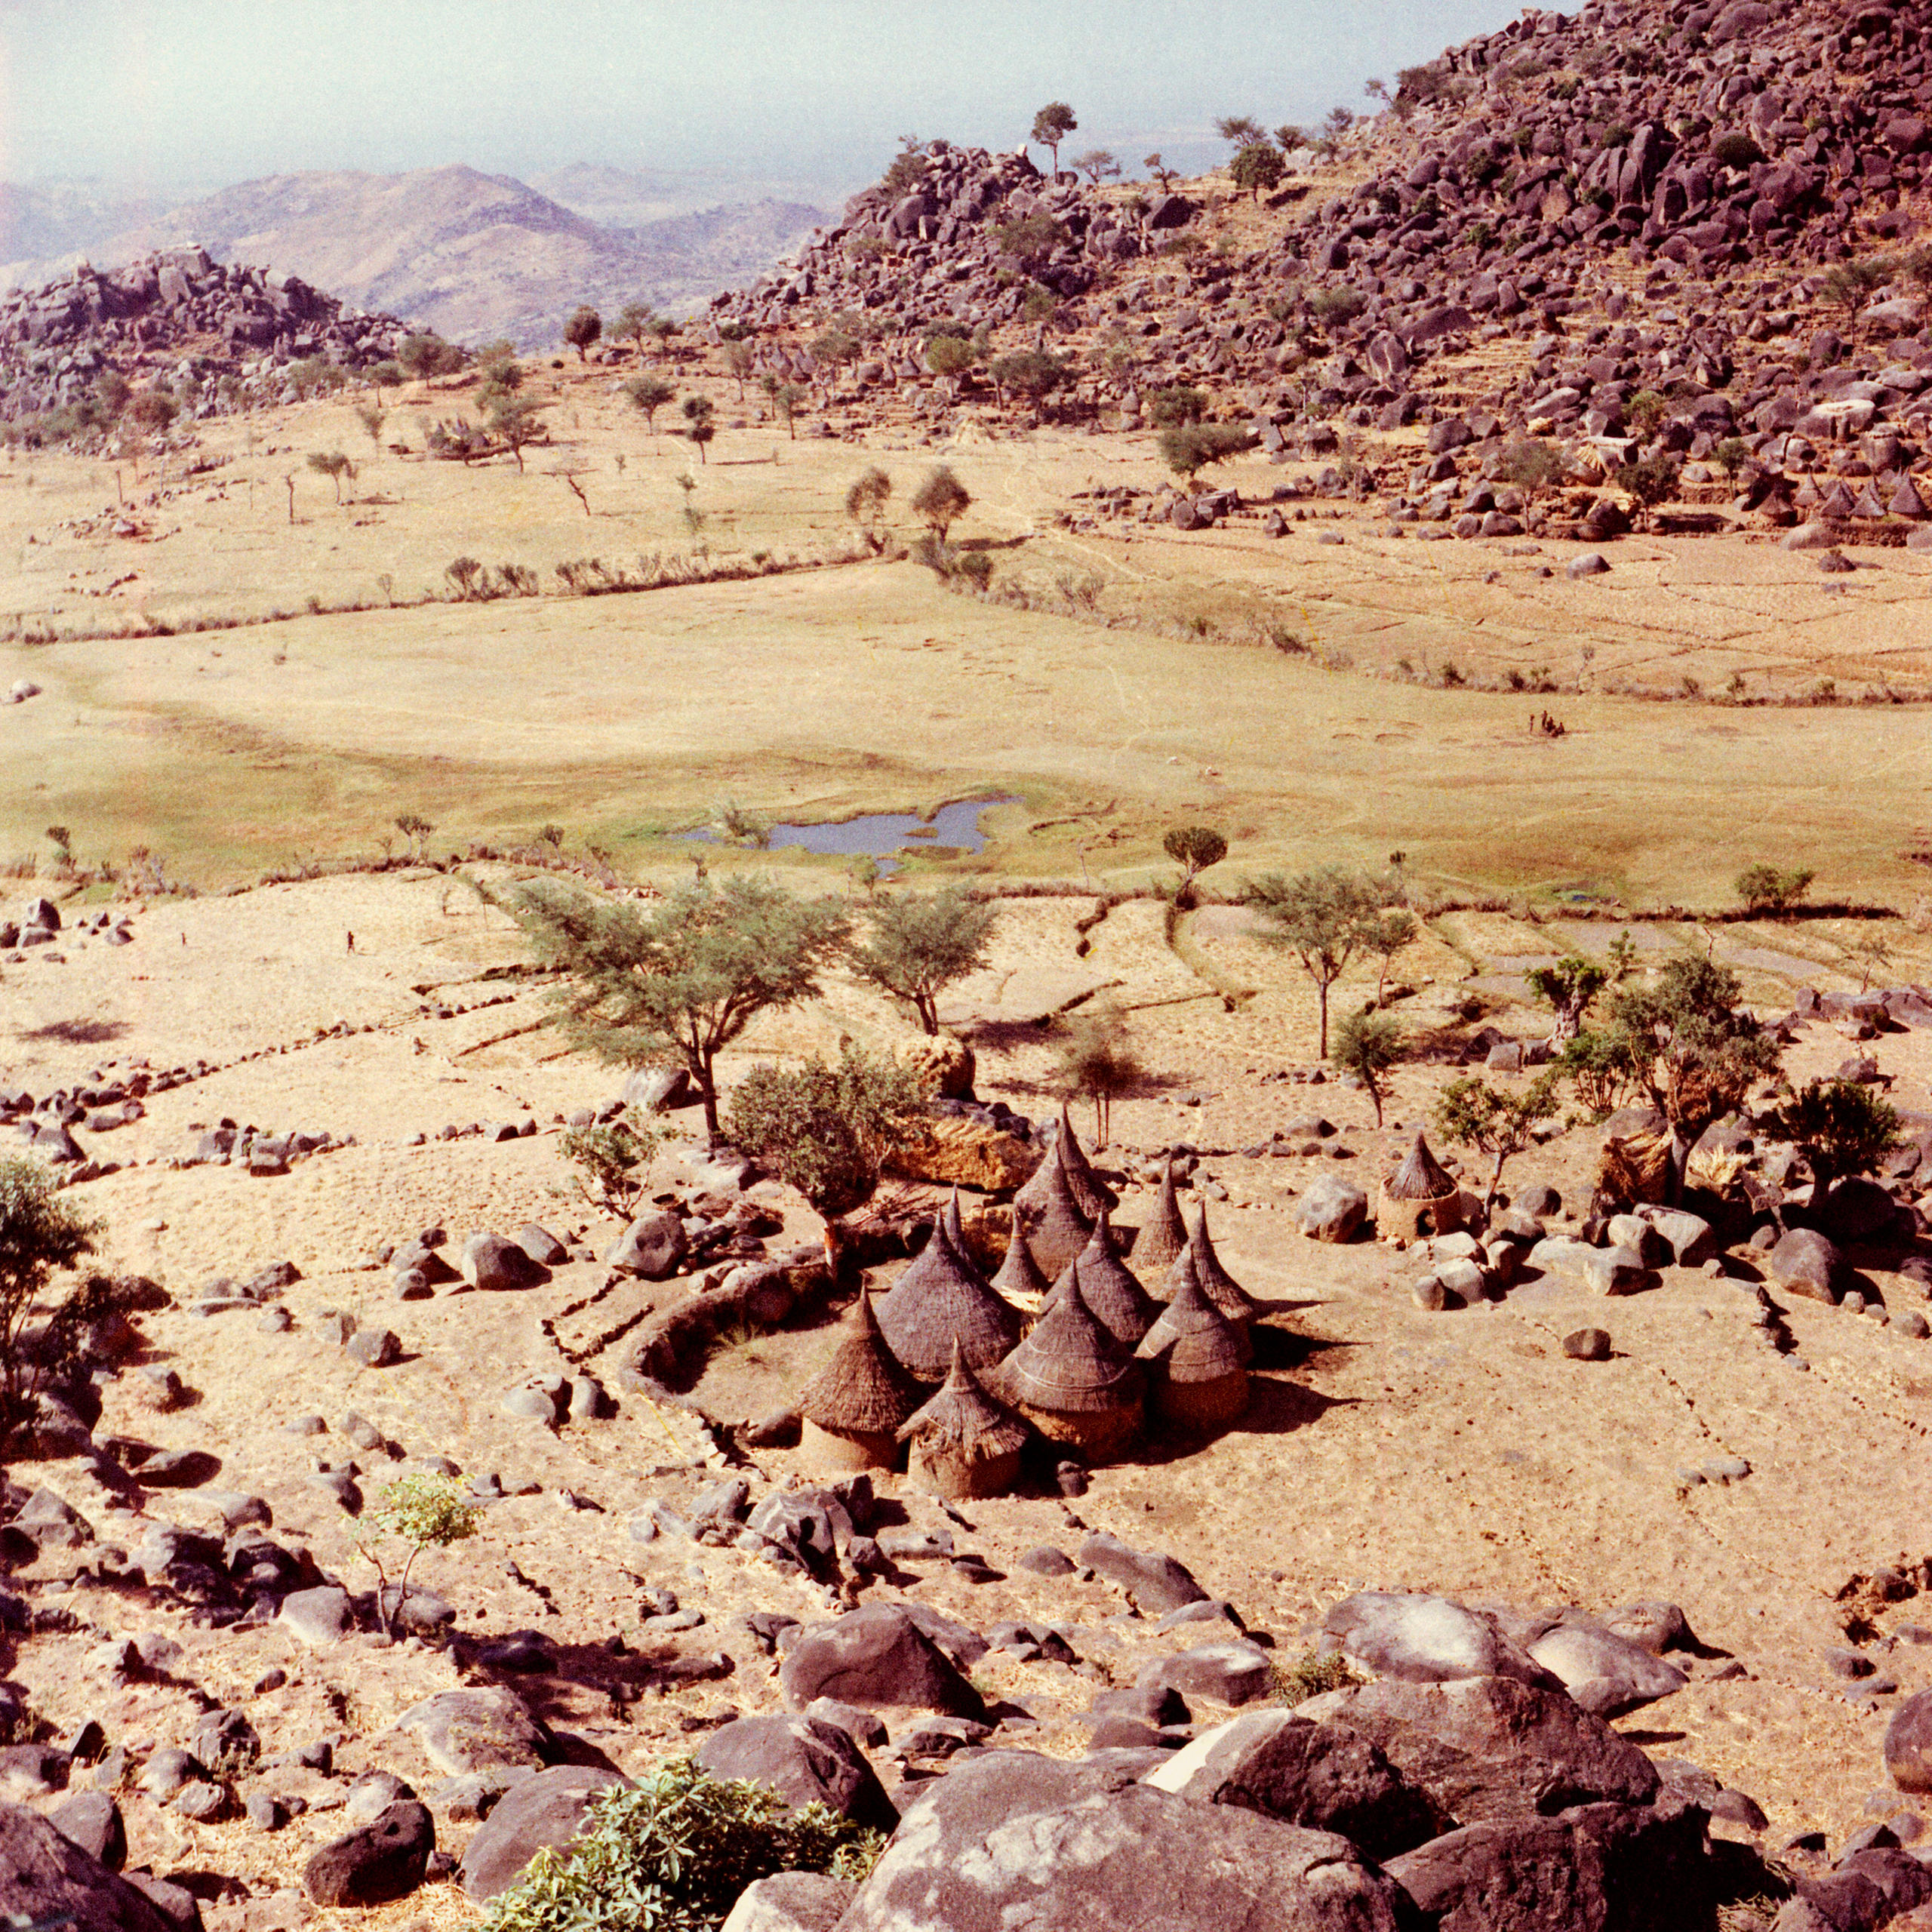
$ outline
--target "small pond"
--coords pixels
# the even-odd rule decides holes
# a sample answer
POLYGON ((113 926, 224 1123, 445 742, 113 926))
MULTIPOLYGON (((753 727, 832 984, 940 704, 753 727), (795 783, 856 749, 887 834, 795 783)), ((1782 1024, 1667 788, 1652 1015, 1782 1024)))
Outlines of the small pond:
MULTIPOLYGON (((775 824, 767 842, 768 848, 796 848, 815 854, 847 857, 868 855, 879 860, 881 872, 894 869, 899 853, 939 850, 947 856, 978 854, 986 843, 979 824, 981 815, 992 808, 1021 802, 1016 796, 961 799, 941 806, 930 819, 908 813, 873 813, 834 823, 775 824)), ((688 837, 715 842, 716 833, 708 829, 688 834, 688 837)))

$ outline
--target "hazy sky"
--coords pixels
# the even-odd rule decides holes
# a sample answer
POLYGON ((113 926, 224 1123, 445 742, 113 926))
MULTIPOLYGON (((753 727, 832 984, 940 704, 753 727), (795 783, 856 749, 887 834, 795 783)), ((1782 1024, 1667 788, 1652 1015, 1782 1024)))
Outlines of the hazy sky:
POLYGON ((1312 121, 1336 102, 1362 106, 1362 85, 1515 17, 1513 0, 0 0, 0 179, 97 176, 161 192, 303 169, 398 170, 458 161, 520 177, 580 160, 626 168, 731 170, 852 186, 874 177, 906 131, 996 147, 1016 146, 1046 100, 1066 99, 1081 118, 1072 148, 1104 144, 1134 165, 1151 146, 1185 164, 1220 155, 1208 124, 1216 114, 1251 112, 1267 124, 1312 121))

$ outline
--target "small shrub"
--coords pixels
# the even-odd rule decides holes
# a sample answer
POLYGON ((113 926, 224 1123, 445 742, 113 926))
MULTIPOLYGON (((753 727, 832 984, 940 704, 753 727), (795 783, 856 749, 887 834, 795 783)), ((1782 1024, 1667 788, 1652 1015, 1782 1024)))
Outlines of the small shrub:
POLYGON ((1734 881, 1734 888, 1749 912, 1780 915, 1791 909, 1804 897, 1814 878, 1814 872, 1807 869, 1781 870, 1762 863, 1746 868, 1734 881))
POLYGON ((574 1183, 579 1195, 592 1205, 626 1220, 632 1216, 644 1183, 638 1170, 648 1168, 660 1144, 657 1134, 620 1121, 606 1125, 569 1129, 561 1137, 558 1151, 575 1171, 574 1183))
POLYGON ((1274 1667, 1275 1701, 1293 1706, 1319 1695, 1352 1687, 1363 1681, 1341 1653, 1324 1655, 1310 1649, 1289 1662, 1277 1663, 1274 1667))

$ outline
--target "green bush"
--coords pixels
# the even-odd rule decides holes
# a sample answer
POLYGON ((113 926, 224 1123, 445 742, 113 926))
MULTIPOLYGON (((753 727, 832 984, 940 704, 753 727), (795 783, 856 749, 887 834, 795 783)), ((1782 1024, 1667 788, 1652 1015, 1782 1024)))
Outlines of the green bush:
POLYGON ((1205 392, 1197 386, 1182 385, 1162 388, 1150 397, 1147 413, 1151 423, 1157 428, 1174 425, 1197 423, 1204 418, 1209 400, 1205 392))
POLYGON ((519 1884, 491 1901, 482 1923, 489 1932, 715 1932, 748 1885, 780 1871, 805 1870, 854 1881, 863 1877, 877 1857, 884 1840, 815 1803, 793 1813, 775 1791, 747 1781, 718 1780, 687 1758, 666 1761, 630 1789, 613 1789, 592 1802, 577 1837, 565 1849, 540 1850, 519 1884))
POLYGON ((1763 863, 1748 866, 1734 881, 1734 889, 1749 912, 1782 914, 1795 906, 1805 895, 1816 875, 1807 869, 1780 870, 1763 863))
POLYGON ((1275 1701, 1293 1706, 1325 1693, 1350 1688, 1363 1681, 1340 1653, 1324 1655, 1310 1649, 1289 1663, 1278 1663, 1275 1666, 1275 1701))

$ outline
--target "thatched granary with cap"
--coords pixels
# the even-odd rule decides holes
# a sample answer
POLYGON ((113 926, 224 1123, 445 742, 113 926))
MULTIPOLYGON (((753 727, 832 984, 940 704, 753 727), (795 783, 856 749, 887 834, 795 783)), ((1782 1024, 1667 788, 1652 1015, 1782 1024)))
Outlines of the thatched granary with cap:
POLYGON ((1413 1238, 1452 1232, 1462 1225, 1460 1187, 1435 1158, 1420 1130, 1404 1160, 1383 1180, 1377 1211, 1377 1231, 1383 1236, 1413 1238))
POLYGON ((1023 1326, 1020 1314, 995 1292, 954 1246, 941 1221, 925 1249, 877 1305, 878 1320, 887 1345, 903 1367, 919 1382, 933 1387, 943 1382, 958 1341, 970 1367, 987 1369, 1003 1359, 1018 1343, 1023 1326))
POLYGON ((1072 1446, 1096 1462, 1112 1460, 1123 1453, 1139 1432, 1143 1420, 1144 1371, 1085 1305, 1077 1272, 1056 1291, 1051 1309, 989 1380, 995 1392, 1048 1439, 1072 1446))
POLYGON ((1118 1198, 1094 1171, 1073 1128, 1066 1106, 1063 1102, 1051 1159, 1045 1160, 1014 1197, 1015 1212, 1029 1222, 1038 1219, 1046 1209, 1054 1169, 1063 1177, 1075 1201, 1081 1218, 1090 1225, 1099 1212, 1118 1207, 1118 1198))
POLYGON ((940 1391, 900 1426, 898 1439, 909 1444, 909 1472, 913 1479, 942 1498, 955 1500, 1001 1495, 1011 1489, 1019 1475, 1023 1447, 1031 1432, 1023 1419, 988 1392, 957 1346, 947 1378, 940 1391))
POLYGON ((1108 1217, 1103 1211, 1089 1241, 1054 1285, 1056 1297, 1067 1279, 1078 1278, 1088 1310, 1131 1352, 1137 1345, 1159 1312, 1160 1306, 1115 1252, 1108 1217))
POLYGON ((1025 1230, 1015 1225, 1005 1255, 992 1282, 992 1289, 1010 1303, 1024 1309, 1047 1294, 1051 1283, 1038 1263, 1025 1230))
POLYGON ((924 1392, 891 1352, 881 1333, 869 1295, 862 1294, 845 1334, 826 1365, 801 1393, 801 1448, 806 1460, 820 1469, 841 1472, 897 1466, 899 1429, 919 1405, 924 1392))
POLYGON ((1198 1209, 1186 1244, 1169 1272, 1165 1284, 1166 1299, 1172 1300, 1189 1275, 1196 1278, 1206 1297, 1228 1318, 1240 1325, 1251 1323, 1261 1313, 1261 1307, 1227 1272, 1218 1258, 1209 1232, 1204 1203, 1198 1209))
POLYGON ((1041 1163, 1041 1171, 1048 1177, 1041 1205, 1036 1214, 1023 1214, 1017 1196, 1014 1204, 1015 1226, 1025 1229, 1035 1260, 1049 1278, 1055 1277, 1086 1245, 1091 1235, 1094 1218, 1082 1212, 1064 1168, 1051 1160, 1041 1163))
POLYGON ((1158 1279, 1177 1257, 1188 1237, 1178 1205, 1173 1156, 1170 1154, 1164 1161, 1161 1182, 1152 1211, 1134 1242, 1131 1256, 1138 1271, 1151 1282, 1158 1279))
POLYGON ((1196 1276, 1190 1271, 1139 1345, 1136 1355, 1150 1367, 1150 1404, 1160 1419, 1188 1430, 1224 1428, 1246 1408, 1250 1395, 1248 1368, 1253 1348, 1246 1330, 1230 1321, 1206 1296, 1196 1276))

